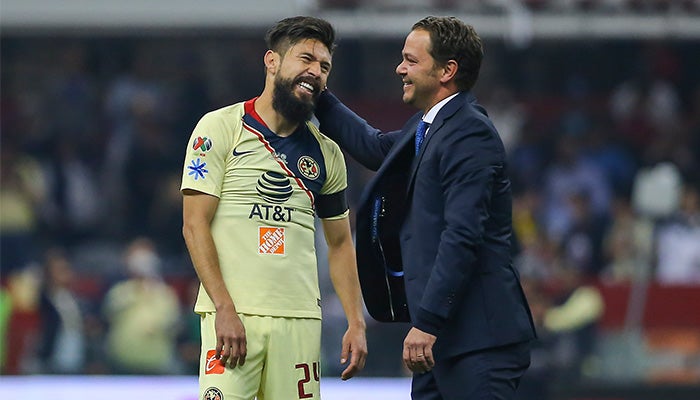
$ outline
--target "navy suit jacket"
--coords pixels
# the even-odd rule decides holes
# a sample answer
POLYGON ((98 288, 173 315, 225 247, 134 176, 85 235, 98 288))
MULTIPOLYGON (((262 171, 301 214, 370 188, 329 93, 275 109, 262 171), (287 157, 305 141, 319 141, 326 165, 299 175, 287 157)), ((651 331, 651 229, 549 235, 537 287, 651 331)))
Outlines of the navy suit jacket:
POLYGON ((511 259, 512 213, 510 181, 506 173, 506 157, 503 145, 490 119, 471 93, 462 91, 439 111, 418 154, 414 154, 415 130, 422 113, 415 114, 400 131, 382 133, 343 105, 335 96, 327 92, 319 98, 316 113, 322 132, 333 139, 360 163, 377 172, 365 189, 358 208, 356 234, 358 266, 366 305, 373 308, 380 320, 409 320, 416 328, 438 336, 433 349, 436 359, 534 339, 535 333, 529 308, 511 259), (388 287, 390 307, 383 307, 387 291, 388 287), (405 297, 398 293, 405 284, 405 297))

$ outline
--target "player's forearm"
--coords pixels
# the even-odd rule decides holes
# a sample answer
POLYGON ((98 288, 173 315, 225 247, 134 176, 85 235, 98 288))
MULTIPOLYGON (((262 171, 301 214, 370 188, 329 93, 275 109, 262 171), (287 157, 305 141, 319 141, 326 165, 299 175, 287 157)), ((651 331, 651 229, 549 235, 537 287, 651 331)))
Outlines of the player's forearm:
POLYGON ((204 288, 214 304, 218 312, 230 307, 235 311, 235 307, 232 298, 225 285, 219 264, 217 251, 208 226, 197 222, 189 223, 186 222, 183 228, 183 235, 193 264, 196 272, 204 288))
POLYGON ((328 256, 331 281, 343 307, 349 325, 363 329, 366 327, 363 312, 362 299, 355 258, 355 252, 353 247, 352 240, 348 243, 344 243, 334 247, 329 247, 328 256))

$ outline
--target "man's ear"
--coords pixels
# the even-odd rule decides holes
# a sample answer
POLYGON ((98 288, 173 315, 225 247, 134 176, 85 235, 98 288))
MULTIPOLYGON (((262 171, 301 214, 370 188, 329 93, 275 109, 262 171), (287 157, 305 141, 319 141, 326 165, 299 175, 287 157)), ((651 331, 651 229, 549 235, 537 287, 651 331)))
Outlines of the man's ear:
POLYGON ((458 68, 458 63, 454 60, 448 60, 446 64, 442 68, 442 74, 440 78, 440 83, 446 83, 455 78, 458 68))
POLYGON ((272 50, 267 50, 264 56, 264 63, 267 71, 275 75, 279 66, 279 55, 272 50))

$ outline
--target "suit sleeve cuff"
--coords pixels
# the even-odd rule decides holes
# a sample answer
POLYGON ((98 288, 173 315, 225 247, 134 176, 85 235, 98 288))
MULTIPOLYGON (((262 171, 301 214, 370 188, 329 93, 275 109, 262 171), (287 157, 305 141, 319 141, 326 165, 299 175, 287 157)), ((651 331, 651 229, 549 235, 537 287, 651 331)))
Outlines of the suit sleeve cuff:
POLYGON ((438 336, 438 334, 444 326, 447 320, 444 318, 425 310, 421 308, 415 317, 413 325, 416 328, 422 331, 430 334, 434 336, 438 336))

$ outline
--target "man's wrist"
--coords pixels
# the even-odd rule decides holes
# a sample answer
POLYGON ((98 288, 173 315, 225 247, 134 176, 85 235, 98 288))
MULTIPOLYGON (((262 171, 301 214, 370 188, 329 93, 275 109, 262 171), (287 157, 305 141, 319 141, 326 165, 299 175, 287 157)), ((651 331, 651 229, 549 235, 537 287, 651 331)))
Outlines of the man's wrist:
POLYGON ((348 320, 348 329, 355 329, 366 330, 366 323, 364 319, 359 319, 361 320, 348 320))
POLYGON ((426 333, 428 333, 436 337, 440 331, 446 323, 446 319, 421 308, 415 318, 413 325, 416 328, 426 333))

